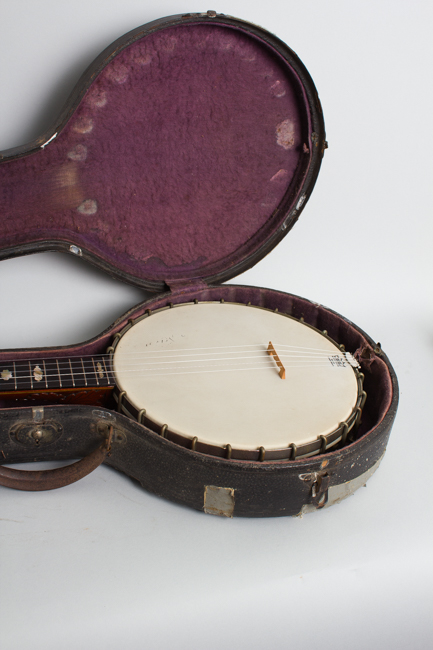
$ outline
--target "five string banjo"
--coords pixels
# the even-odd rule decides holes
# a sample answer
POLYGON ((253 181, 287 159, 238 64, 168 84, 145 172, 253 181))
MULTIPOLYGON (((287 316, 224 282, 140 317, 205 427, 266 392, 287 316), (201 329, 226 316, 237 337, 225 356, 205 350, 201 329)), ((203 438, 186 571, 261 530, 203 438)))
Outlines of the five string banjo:
POLYGON ((327 334, 291 317, 258 307, 221 301, 180 304, 145 314, 118 333, 105 356, 2 362, 0 370, 0 391, 13 397, 24 391, 28 398, 42 397, 44 392, 73 393, 101 388, 114 393, 117 409, 176 443, 199 452, 230 459, 255 461, 294 459, 320 453, 345 442, 350 431, 358 426, 366 395, 362 388, 363 376, 354 357, 332 341, 327 334))

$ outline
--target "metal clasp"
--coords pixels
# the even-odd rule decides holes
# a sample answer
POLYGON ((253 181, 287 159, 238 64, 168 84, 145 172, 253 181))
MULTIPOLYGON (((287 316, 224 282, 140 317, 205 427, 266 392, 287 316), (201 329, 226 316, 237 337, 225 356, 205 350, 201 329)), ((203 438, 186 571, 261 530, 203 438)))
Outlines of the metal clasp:
POLYGON ((299 478, 310 485, 310 503, 316 506, 317 509, 323 508, 327 502, 328 498, 328 490, 330 482, 330 475, 326 472, 313 472, 311 473, 303 474, 299 475, 299 478))

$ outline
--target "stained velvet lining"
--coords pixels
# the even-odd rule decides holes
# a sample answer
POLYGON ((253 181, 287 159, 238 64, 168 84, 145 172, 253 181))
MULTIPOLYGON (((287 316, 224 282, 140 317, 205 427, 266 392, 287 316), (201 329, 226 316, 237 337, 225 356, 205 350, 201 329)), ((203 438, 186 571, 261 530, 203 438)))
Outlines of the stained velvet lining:
POLYGON ((269 45, 235 27, 195 24, 171 27, 148 35, 120 52, 97 77, 63 131, 43 149, 31 155, 0 165, 0 185, 3 194, 0 238, 3 246, 18 246, 29 241, 66 240, 84 248, 123 271, 160 281, 170 277, 201 277, 205 268, 220 271, 237 263, 256 250, 280 226, 285 215, 276 211, 288 192, 294 202, 300 179, 294 180, 301 166, 309 160, 308 129, 309 112, 295 73, 269 45))

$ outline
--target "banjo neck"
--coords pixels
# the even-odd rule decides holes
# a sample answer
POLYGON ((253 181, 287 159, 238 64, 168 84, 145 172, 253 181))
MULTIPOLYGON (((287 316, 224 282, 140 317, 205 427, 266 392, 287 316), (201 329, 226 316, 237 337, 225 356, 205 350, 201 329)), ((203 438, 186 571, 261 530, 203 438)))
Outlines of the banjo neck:
POLYGON ((98 391, 109 392, 115 385, 115 380, 109 355, 95 355, 95 356, 25 359, 0 362, 0 399, 16 399, 25 397, 34 398, 36 394, 58 394, 77 393, 92 391, 98 391))

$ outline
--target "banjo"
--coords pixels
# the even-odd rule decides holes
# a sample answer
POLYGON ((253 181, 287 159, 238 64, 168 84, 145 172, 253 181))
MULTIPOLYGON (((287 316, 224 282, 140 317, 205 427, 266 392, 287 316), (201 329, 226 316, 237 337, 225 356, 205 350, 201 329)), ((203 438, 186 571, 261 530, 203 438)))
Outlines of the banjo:
POLYGON ((259 307, 221 301, 179 304, 147 313, 118 333, 108 351, 116 383, 114 394, 119 410, 176 443, 196 451, 230 459, 257 461, 293 459, 321 453, 340 443, 344 444, 350 431, 359 424, 366 396, 359 364, 352 355, 336 345, 326 334, 290 316, 259 307))
POLYGON ((225 302, 199 302, 195 301, 148 311, 116 334, 107 354, 88 357, 52 358, 0 362, 0 396, 34 401, 44 397, 64 399, 70 394, 79 398, 100 391, 113 395, 118 410, 176 444, 198 452, 235 460, 255 461, 296 459, 325 452, 339 444, 344 445, 350 432, 358 427, 366 397, 359 365, 354 356, 337 345, 327 334, 293 317, 256 306, 225 302))

